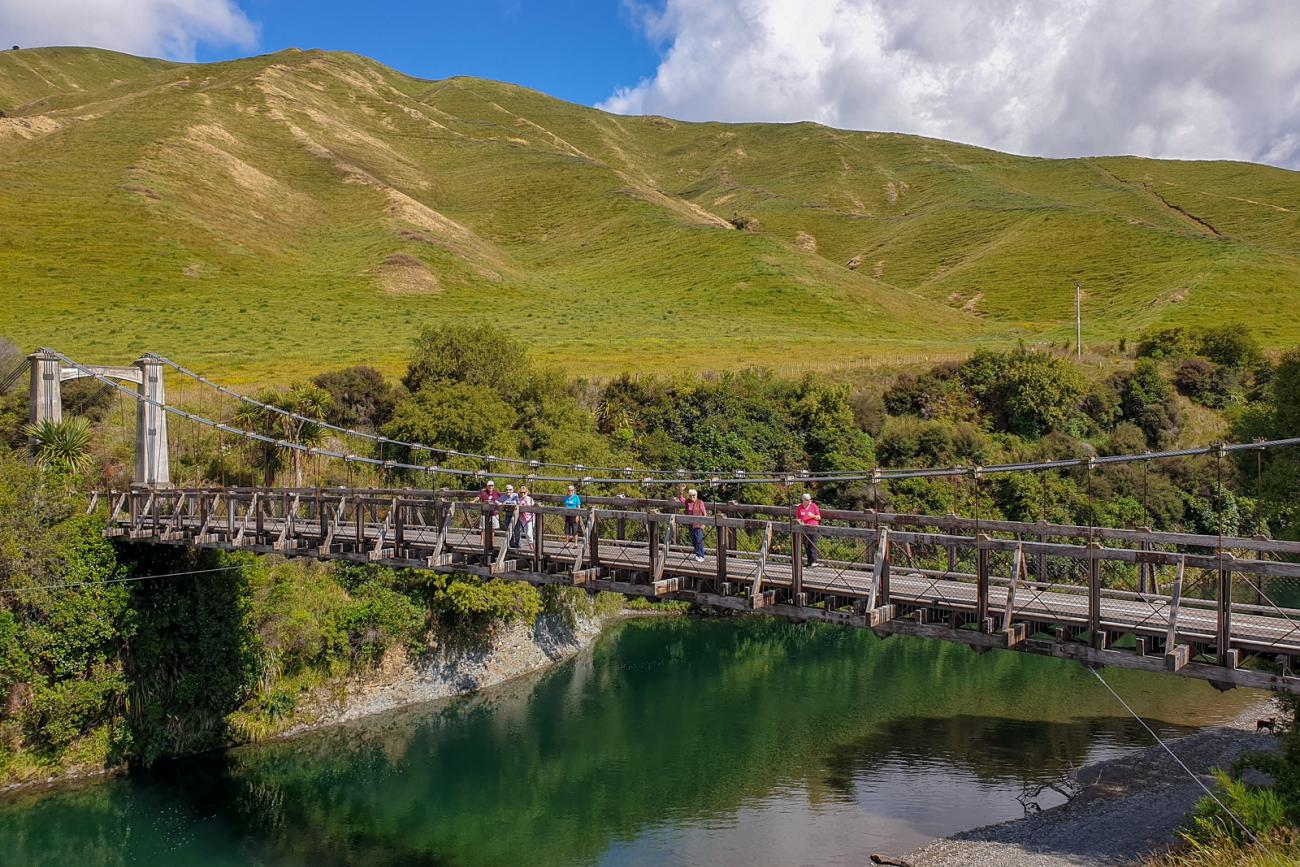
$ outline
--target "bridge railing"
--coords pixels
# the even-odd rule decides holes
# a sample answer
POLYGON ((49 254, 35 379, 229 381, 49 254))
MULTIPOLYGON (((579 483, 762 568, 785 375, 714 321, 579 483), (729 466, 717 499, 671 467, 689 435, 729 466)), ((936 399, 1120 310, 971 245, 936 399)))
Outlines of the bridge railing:
POLYGON ((1220 549, 1218 536, 884 513, 824 510, 825 524, 813 531, 793 521, 789 508, 713 502, 706 518, 685 515, 677 501, 591 496, 580 510, 565 510, 554 495, 540 495, 532 508, 484 506, 471 491, 390 489, 138 488, 101 496, 110 511, 110 534, 136 538, 408 565, 460 562, 491 572, 513 564, 519 571, 571 570, 575 583, 611 569, 636 582, 742 598, 754 607, 777 604, 835 612, 898 604, 904 613, 942 612, 954 623, 986 631, 1062 629, 1062 638, 1104 645, 1109 634, 1123 632, 1169 652, 1167 636, 1234 666, 1251 655, 1300 655, 1300 543, 1226 536, 1220 549), (536 545, 512 544, 512 525, 524 511, 533 516, 536 545), (704 533, 705 561, 696 560, 689 536, 693 526, 704 533), (808 569, 804 551, 815 540, 818 566, 808 569), (565 518, 577 520, 577 532, 565 534, 565 518))

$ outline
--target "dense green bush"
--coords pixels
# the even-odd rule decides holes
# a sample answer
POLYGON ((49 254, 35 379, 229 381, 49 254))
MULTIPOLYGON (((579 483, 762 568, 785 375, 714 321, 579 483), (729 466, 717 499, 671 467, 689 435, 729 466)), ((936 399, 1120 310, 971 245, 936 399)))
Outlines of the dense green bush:
POLYGON ((1149 358, 1141 358, 1132 370, 1120 373, 1111 378, 1110 383, 1118 396, 1118 420, 1129 422, 1142 430, 1150 447, 1163 448, 1175 441, 1180 430, 1181 414, 1175 401, 1173 389, 1165 379, 1158 365, 1149 358))
POLYGON ((1224 409, 1232 399, 1233 391, 1237 384, 1231 369, 1202 357, 1192 357, 1183 360, 1175 369, 1171 380, 1179 392, 1190 399, 1205 406, 1216 409, 1224 409))
POLYGON ((1248 329, 1235 323, 1193 328, 1178 326, 1157 327, 1143 332, 1138 341, 1137 356, 1141 358, 1178 360, 1193 356, 1201 356, 1230 369, 1241 370, 1258 364, 1262 358, 1262 352, 1257 341, 1248 329))
POLYGON ((455 576, 448 581, 436 601, 437 610, 447 628, 460 635, 486 637, 495 626, 520 622, 531 625, 541 611, 542 603, 539 591, 530 585, 514 581, 483 580, 472 576, 455 576))
POLYGON ((334 424, 351 428, 376 431, 391 419, 397 399, 396 391, 376 368, 366 365, 355 365, 320 374, 311 381, 332 397, 324 419, 334 424))
POLYGON ((1139 337, 1136 349, 1136 353, 1139 358, 1170 359, 1185 357, 1196 353, 1200 343, 1197 337, 1189 328, 1181 326, 1163 326, 1150 329, 1142 333, 1139 337))
POLYGON ((1047 353, 1030 351, 1022 347, 1010 352, 979 351, 960 368, 961 381, 980 404, 994 429, 1024 437, 1038 437, 1050 430, 1070 430, 1078 415, 1078 407, 1085 390, 1085 383, 1080 373, 1071 363, 1047 353))
POLYGON ((64 477, 29 467, 14 452, 0 448, 0 590, 0 655, 0 698, 6 713, 0 720, 0 777, 25 774, 59 766, 64 751, 80 740, 95 740, 96 750, 78 757, 93 764, 122 755, 127 739, 117 720, 128 691, 120 651, 134 631, 134 619, 128 604, 129 592, 125 585, 101 583, 123 577, 110 544, 101 537, 102 523, 79 513, 79 498, 72 494, 64 477))

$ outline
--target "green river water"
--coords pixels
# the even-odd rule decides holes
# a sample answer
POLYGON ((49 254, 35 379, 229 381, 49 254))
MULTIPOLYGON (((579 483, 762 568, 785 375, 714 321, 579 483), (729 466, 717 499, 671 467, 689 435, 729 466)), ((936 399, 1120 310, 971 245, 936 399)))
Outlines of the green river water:
MULTIPOLYGON (((897 637, 885 641, 860 631, 752 620, 655 619, 621 623, 574 661, 471 697, 411 708, 295 738, 172 762, 145 772, 0 799, 0 863, 31 865, 416 865, 800 865, 865 864, 870 851, 904 852, 934 837, 1023 815, 1015 797, 1026 783, 1054 779, 1062 769, 1144 748, 1150 740, 1087 670, 1076 664, 1000 651, 978 656, 965 647, 897 637)), ((1161 734, 1176 734, 1234 717, 1262 696, 1243 690, 1221 694, 1200 681, 1108 669, 1103 675, 1161 734)))

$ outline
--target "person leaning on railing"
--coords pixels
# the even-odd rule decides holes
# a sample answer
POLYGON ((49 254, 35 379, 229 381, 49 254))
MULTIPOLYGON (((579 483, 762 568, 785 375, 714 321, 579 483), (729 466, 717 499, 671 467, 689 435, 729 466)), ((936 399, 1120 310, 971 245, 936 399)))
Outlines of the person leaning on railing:
POLYGON ((576 543, 579 532, 579 521, 576 509, 580 509, 582 504, 581 498, 576 492, 575 485, 569 485, 563 503, 564 509, 573 511, 565 514, 565 543, 576 543))
MULTIPOLYGON (((503 506, 514 507, 507 510, 507 514, 515 516, 520 499, 512 484, 507 484, 505 494, 501 496, 499 503, 503 506)), ((509 547, 518 548, 521 529, 517 516, 512 522, 509 543, 509 547)))
MULTIPOLYGON (((700 498, 696 489, 685 489, 684 485, 680 487, 684 494, 678 496, 677 501, 683 505, 687 515, 706 517, 707 511, 704 501, 700 498)), ((702 524, 692 524, 688 527, 694 551, 694 557, 697 562, 703 562, 705 558, 704 537, 704 528, 702 524)))
MULTIPOLYGON (((496 489, 494 480, 488 480, 478 495, 479 502, 486 505, 493 506, 500 501, 500 494, 496 489)), ((499 519, 495 509, 484 509, 480 517, 479 528, 483 529, 486 515, 491 514, 491 525, 494 530, 499 528, 499 519)))
POLYGON ((807 566, 812 569, 818 565, 818 534, 814 528, 820 527, 821 515, 818 505, 814 502, 810 493, 804 493, 800 504, 795 511, 796 518, 804 527, 803 536, 803 549, 807 566))
POLYGON ((518 504, 521 511, 519 518, 519 526, 522 537, 527 543, 529 549, 535 549, 534 532, 534 512, 524 511, 525 507, 535 506, 535 501, 531 496, 528 486, 523 486, 520 490, 518 504))

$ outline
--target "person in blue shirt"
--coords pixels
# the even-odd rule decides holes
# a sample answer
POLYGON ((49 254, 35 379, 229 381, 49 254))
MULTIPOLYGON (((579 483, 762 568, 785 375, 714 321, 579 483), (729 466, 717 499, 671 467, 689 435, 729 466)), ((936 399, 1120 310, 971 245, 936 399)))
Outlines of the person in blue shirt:
MULTIPOLYGON (((501 496, 498 502, 503 506, 517 507, 519 502, 519 498, 512 484, 507 484, 505 494, 501 496)), ((513 548, 517 548, 519 544, 519 539, 520 527, 516 519, 514 523, 509 542, 509 547, 513 548)), ((514 509, 506 509, 506 515, 513 515, 514 509)))
MULTIPOLYGON (((579 522, 577 514, 565 514, 565 542, 576 542, 579 532, 579 522)), ((576 510, 581 508, 582 502, 580 497, 576 492, 575 485, 569 485, 563 503, 565 509, 576 510)))

